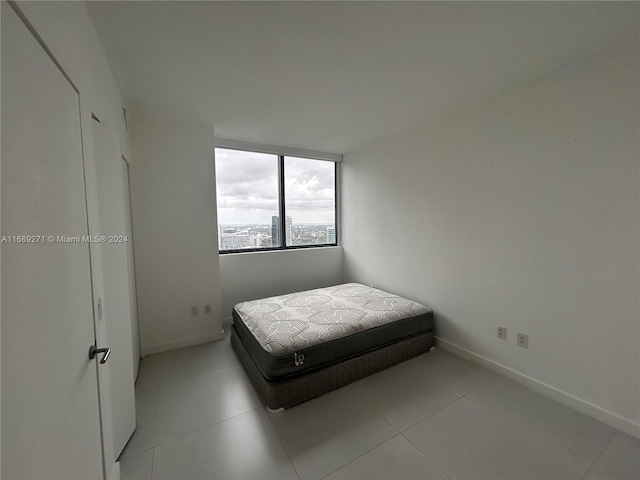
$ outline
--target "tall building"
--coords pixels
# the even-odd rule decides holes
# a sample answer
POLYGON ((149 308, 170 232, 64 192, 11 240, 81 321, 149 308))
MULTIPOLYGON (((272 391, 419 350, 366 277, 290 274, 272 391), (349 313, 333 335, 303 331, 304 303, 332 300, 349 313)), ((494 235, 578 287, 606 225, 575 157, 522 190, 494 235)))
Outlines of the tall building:
POLYGON ((285 235, 286 241, 286 245, 290 245, 293 243, 291 242, 292 236, 292 218, 288 216, 287 216, 285 220, 285 225, 286 237, 285 235))
MULTIPOLYGON (((279 216, 272 216, 272 246, 283 246, 280 242, 280 222, 279 216)), ((291 245, 292 233, 292 217, 287 216, 285 220, 285 233, 286 245, 291 245)))
POLYGON ((272 216, 272 245, 273 247, 280 246, 280 235, 279 230, 280 226, 279 221, 279 216, 272 216))
POLYGON ((331 244, 336 243, 336 231, 335 226, 327 226, 326 229, 326 243, 327 243, 331 244))

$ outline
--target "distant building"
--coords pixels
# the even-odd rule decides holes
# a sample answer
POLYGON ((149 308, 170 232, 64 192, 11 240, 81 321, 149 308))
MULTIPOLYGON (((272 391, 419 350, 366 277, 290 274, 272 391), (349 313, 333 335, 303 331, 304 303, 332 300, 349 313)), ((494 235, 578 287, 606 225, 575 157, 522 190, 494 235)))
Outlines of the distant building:
POLYGON ((335 226, 327 226, 326 229, 326 243, 332 244, 336 243, 336 231, 335 226))
POLYGON ((257 236, 250 233, 245 229, 230 228, 226 228, 221 231, 219 242, 219 246, 220 250, 233 250, 249 248, 254 248, 261 245, 261 241, 257 236))
POLYGON ((286 245, 290 245, 293 243, 291 242, 292 236, 292 218, 288 216, 287 216, 285 220, 286 236, 286 245))
POLYGON ((279 222, 279 216, 272 216, 272 246, 277 247, 275 246, 280 246, 279 222))
MULTIPOLYGON (((282 246, 280 239, 280 223, 279 216, 272 216, 272 246, 282 246)), ((292 231, 292 217, 287 216, 285 220, 285 233, 286 245, 291 245, 292 231)))

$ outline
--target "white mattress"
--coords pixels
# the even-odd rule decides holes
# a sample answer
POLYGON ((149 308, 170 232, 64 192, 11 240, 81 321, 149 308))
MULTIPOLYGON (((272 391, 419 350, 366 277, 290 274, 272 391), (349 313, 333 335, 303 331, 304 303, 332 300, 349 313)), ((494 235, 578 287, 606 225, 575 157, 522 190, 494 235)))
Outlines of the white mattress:
POLYGON ((430 309, 420 303, 371 287, 355 283, 341 285, 240 303, 234 307, 243 322, 265 351, 274 354, 283 353, 306 348, 400 320, 428 313, 430 309))

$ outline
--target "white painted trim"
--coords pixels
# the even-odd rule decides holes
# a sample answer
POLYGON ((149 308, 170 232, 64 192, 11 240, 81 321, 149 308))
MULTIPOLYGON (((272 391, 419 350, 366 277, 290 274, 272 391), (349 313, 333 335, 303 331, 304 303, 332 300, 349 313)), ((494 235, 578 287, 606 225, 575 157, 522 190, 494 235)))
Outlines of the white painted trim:
POLYGON ((223 327, 232 325, 233 323, 233 319, 232 317, 229 317, 222 319, 222 325, 223 327))
POLYGON ((172 350, 211 342, 221 340, 224 338, 224 334, 221 330, 221 333, 215 334, 180 340, 163 344, 149 346, 144 349, 143 355, 145 356, 172 350))
POLYGON ((440 338, 435 336, 437 346, 510 379, 532 390, 615 428, 636 438, 640 438, 640 425, 618 415, 572 395, 512 369, 440 338))
POLYGON ((331 249, 342 248, 342 245, 321 245, 317 246, 309 246, 298 248, 274 249, 265 249, 261 251, 257 250, 249 252, 245 252, 241 251, 229 253, 224 253, 224 256, 249 255, 258 255, 281 254, 287 252, 296 252, 313 251, 317 251, 323 249, 331 249))
POLYGON ((343 157, 342 155, 296 148, 270 145, 242 141, 229 139, 215 138, 214 141, 215 147, 234 149, 287 156, 292 156, 320 160, 335 162, 342 162, 343 157))

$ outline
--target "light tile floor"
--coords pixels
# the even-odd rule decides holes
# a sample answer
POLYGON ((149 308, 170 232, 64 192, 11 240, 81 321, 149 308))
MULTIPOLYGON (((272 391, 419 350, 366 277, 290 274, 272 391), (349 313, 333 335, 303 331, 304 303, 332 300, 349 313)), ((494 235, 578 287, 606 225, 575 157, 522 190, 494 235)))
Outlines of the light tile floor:
POLYGON ((438 349, 277 415, 264 410, 231 348, 228 337, 222 341, 150 356, 142 360, 136 387, 137 429, 120 458, 122 480, 163 479, 484 479, 515 479, 640 480, 640 441, 443 350, 438 349))

